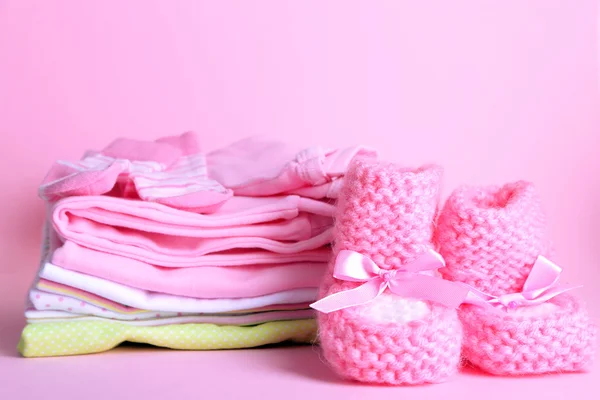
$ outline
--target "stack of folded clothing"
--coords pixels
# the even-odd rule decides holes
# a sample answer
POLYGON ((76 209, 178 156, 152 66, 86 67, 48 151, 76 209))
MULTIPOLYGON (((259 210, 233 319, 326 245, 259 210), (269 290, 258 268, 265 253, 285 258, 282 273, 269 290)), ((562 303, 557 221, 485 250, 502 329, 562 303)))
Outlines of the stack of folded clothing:
POLYGON ((77 162, 59 161, 52 167, 39 190, 48 207, 40 272, 30 291, 26 313, 27 323, 18 348, 27 357, 82 354, 106 351, 125 341, 145 343, 177 349, 218 349, 252 347, 285 341, 309 342, 314 339, 316 328, 313 313, 308 305, 317 298, 318 286, 330 257, 331 227, 335 201, 348 165, 355 156, 376 157, 375 152, 359 147, 331 150, 315 147, 299 151, 279 142, 250 138, 207 154, 201 153, 196 135, 190 132, 152 142, 118 139, 100 152, 88 152, 77 162))

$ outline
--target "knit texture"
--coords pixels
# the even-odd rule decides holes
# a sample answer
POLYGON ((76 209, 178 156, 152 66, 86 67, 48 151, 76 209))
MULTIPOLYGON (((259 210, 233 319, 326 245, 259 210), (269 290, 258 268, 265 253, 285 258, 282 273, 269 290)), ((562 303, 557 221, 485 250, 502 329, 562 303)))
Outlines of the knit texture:
MULTIPOLYGON (((480 290, 496 296, 521 291, 525 281, 538 255, 550 256, 552 247, 548 239, 544 214, 534 187, 531 183, 520 181, 499 187, 472 188, 462 187, 454 191, 448 199, 440 214, 436 236, 440 251, 446 262, 446 267, 439 270, 446 279, 467 283, 480 290)), ((587 370, 593 361, 596 341, 596 329, 582 304, 570 295, 564 294, 556 297, 544 306, 529 307, 527 312, 508 312, 494 311, 464 304, 458 312, 465 330, 464 355, 471 363, 492 374, 505 375, 535 374, 587 370)))
POLYGON ((436 238, 447 267, 439 270, 446 279, 463 282, 492 295, 498 295, 515 292, 521 289, 538 255, 551 256, 551 244, 547 239, 545 217, 533 185, 527 182, 521 181, 500 187, 475 188, 463 187, 454 191, 446 202, 439 218, 436 238))
MULTIPOLYGON (((460 359, 462 328, 456 312, 436 304, 410 299, 404 299, 385 293, 368 305, 344 309, 328 314, 318 313, 320 341, 324 356, 335 372, 344 377, 358 381, 399 385, 440 382, 456 372, 460 359), (378 314, 379 305, 395 305, 413 313, 414 319, 399 322, 397 318, 386 319, 391 313, 378 314)), ((321 289, 321 297, 356 287, 356 283, 338 281, 332 276, 335 257, 342 250, 352 250, 368 256, 383 269, 398 268, 432 247, 433 221, 436 215, 442 171, 440 167, 430 166, 415 170, 403 169, 393 164, 377 161, 357 160, 350 166, 339 200, 334 231, 334 256, 321 289)))

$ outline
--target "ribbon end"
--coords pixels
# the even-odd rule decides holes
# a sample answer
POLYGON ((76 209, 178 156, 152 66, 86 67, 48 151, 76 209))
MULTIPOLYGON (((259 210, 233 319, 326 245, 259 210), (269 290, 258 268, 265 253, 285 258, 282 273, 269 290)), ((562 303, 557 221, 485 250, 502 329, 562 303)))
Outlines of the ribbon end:
POLYGON ((437 259, 438 260, 440 265, 438 268, 442 268, 446 266, 446 264, 445 260, 441 254, 437 252, 432 249, 429 249, 428 251, 430 255, 437 259))
POLYGON ((316 301, 309 305, 309 307, 317 311, 324 313, 328 313, 330 312, 326 309, 322 307, 321 301, 316 301))

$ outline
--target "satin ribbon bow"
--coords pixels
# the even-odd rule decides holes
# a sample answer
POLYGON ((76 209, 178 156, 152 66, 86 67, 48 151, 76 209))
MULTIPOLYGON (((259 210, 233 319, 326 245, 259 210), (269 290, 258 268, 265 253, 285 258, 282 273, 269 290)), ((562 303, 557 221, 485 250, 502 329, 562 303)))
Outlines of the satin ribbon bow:
POLYGON ((329 313, 335 311, 368 303, 376 298, 388 289, 398 296, 436 302, 452 308, 458 307, 465 299, 469 292, 469 288, 437 277, 425 274, 423 272, 436 270, 446 265, 441 255, 432 250, 425 252, 415 260, 402 266, 398 269, 388 270, 381 269, 376 263, 366 256, 355 251, 343 250, 337 255, 333 276, 337 279, 352 282, 364 282, 361 286, 333 294, 309 305, 313 308, 324 313, 329 313))
POLYGON ((496 296, 490 295, 472 288, 464 302, 468 304, 472 304, 484 307, 492 307, 506 311, 510 310, 514 310, 520 307, 536 305, 543 303, 565 292, 581 287, 582 286, 566 285, 557 284, 562 270, 559 266, 542 256, 539 255, 528 276, 521 292, 496 296))

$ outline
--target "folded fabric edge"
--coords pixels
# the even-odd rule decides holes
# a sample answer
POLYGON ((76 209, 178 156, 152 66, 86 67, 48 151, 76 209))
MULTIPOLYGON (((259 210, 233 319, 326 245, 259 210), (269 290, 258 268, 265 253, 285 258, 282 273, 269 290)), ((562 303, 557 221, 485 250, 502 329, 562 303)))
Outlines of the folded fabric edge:
POLYGON ((117 322, 105 322, 89 321, 53 323, 27 325, 24 329, 17 347, 20 354, 25 358, 62 356, 101 353, 112 349, 125 342, 141 343, 178 350, 216 350, 250 348, 266 345, 286 342, 306 344, 315 342, 317 334, 317 325, 314 319, 269 322, 253 326, 219 326, 211 324, 191 324, 150 327, 137 327, 125 326, 117 322))

